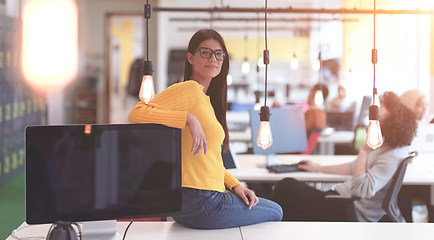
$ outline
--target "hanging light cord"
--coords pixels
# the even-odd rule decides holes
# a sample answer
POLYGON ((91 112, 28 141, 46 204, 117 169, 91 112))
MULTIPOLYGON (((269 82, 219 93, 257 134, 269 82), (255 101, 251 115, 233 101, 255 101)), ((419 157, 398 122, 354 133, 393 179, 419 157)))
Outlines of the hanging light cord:
POLYGON ((265 73, 265 93, 264 106, 267 106, 267 94, 268 96, 267 89, 267 85, 268 87, 267 80, 268 71, 269 55, 267 41, 267 24, 267 2, 269 1, 265 0, 265 48, 264 55, 265 73))
POLYGON ((149 61, 149 28, 148 21, 150 17, 150 9, 149 0, 147 0, 147 4, 145 6, 145 10, 146 26, 146 37, 147 53, 147 61, 149 61))
POLYGON ((322 64, 321 47, 321 41, 320 43, 321 37, 320 39, 321 29, 321 14, 319 14, 318 19, 318 35, 319 53, 318 60, 320 65, 319 68, 319 89, 321 92, 322 94, 322 85, 321 81, 322 77, 322 68, 321 70, 322 64))
POLYGON ((376 0, 374 0, 374 8, 373 27, 374 31, 373 38, 373 47, 372 54, 373 72, 373 97, 373 105, 377 104, 379 104, 375 102, 375 94, 377 94, 375 74, 377 59, 377 52, 375 44, 376 30, 376 22, 375 24, 376 18, 376 0))

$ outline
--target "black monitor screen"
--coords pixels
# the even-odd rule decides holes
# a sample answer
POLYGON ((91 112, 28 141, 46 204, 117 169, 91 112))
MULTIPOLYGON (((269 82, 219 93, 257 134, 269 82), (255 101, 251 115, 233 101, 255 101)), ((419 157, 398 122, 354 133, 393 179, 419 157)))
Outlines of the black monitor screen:
POLYGON ((155 124, 117 124, 115 125, 79 125, 57 126, 30 126, 26 128, 26 222, 30 224, 52 223, 59 220, 76 222, 144 217, 169 216, 181 212, 181 130, 155 124))
POLYGON ((326 116, 327 124, 328 127, 332 127, 336 130, 345 130, 350 131, 354 130, 353 127, 353 123, 354 113, 352 112, 326 112, 326 116))

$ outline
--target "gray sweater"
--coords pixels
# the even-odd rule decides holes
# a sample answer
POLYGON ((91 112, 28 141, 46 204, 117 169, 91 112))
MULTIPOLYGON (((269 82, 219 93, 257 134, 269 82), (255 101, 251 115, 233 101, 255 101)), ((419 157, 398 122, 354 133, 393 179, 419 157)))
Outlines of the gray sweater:
MULTIPOLYGON (((361 197, 361 200, 355 202, 355 206, 359 222, 360 221, 378 222, 385 213, 382 208, 382 202, 393 176, 402 160, 408 156, 408 152, 407 147, 393 148, 386 146, 384 146, 369 153, 367 163, 367 172, 355 175, 341 184, 336 186, 335 189, 341 196, 356 196, 361 197)), ((352 175, 355 166, 356 160, 350 163, 350 171, 352 175)))

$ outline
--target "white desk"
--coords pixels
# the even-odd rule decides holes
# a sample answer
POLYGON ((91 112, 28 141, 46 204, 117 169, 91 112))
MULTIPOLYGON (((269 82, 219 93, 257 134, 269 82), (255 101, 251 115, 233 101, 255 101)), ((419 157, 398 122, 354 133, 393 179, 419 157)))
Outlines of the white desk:
MULTIPOLYGON (((170 222, 135 222, 130 226, 125 239, 128 240, 141 240, 145 239, 154 240, 200 240, 206 239, 213 240, 242 240, 239 228, 235 228, 220 230, 199 230, 187 228, 178 223, 170 222)), ((17 235, 19 238, 45 236, 46 237, 51 224, 46 224, 42 225, 33 225, 18 231, 17 235)), ((121 240, 125 230, 129 222, 117 222, 118 232, 115 236, 107 236, 103 238, 83 238, 83 240, 121 240)), ((5 240, 16 240, 10 236, 5 240)), ((20 227, 28 225, 24 222, 20 227)))
POLYGON ((314 240, 318 239, 341 240, 407 240, 411 239, 424 240, 430 240, 434 239, 434 225, 427 223, 420 223, 416 224, 410 223, 350 223, 343 222, 341 223, 321 222, 281 222, 279 223, 263 223, 251 226, 241 227, 243 239, 248 240, 262 239, 283 240, 314 240))
MULTIPOLYGON (((186 228, 179 224, 172 222, 136 222, 131 225, 126 236, 127 240, 141 239, 164 240, 171 240, 184 239, 193 240, 197 239, 224 240, 259 240, 270 239, 274 240, 287 239, 295 240, 318 239, 343 240, 383 240, 387 239, 400 240, 416 239, 419 240, 430 240, 434 239, 434 225, 429 223, 420 223, 416 224, 410 223, 341 223, 319 222, 270 222, 247 226, 220 230, 199 230, 186 228)), ((17 234, 19 238, 41 236, 46 236, 47 232, 51 225, 36 225, 20 230, 17 234)), ((127 222, 118 223, 118 237, 122 237, 124 231, 128 223, 127 222)), ((11 236, 5 240, 14 240, 11 236)), ((101 239, 111 240, 109 237, 101 239)), ((27 225, 23 222, 22 226, 27 225)))
POLYGON ((334 155, 335 144, 351 144, 354 140, 354 131, 336 131, 330 134, 331 135, 325 136, 323 135, 318 138, 319 152, 320 155, 334 155))
MULTIPOLYGON (((266 155, 241 154, 237 154, 236 157, 240 166, 240 170, 232 173, 238 180, 243 181, 268 182, 275 182, 287 177, 291 177, 300 181, 317 182, 341 182, 346 180, 351 177, 350 175, 328 174, 322 173, 302 172, 280 173, 270 173, 265 167, 266 159, 266 155)), ((403 184, 408 185, 434 185, 434 154, 419 154, 408 166, 404 179, 403 184)), ((295 163, 305 159, 311 160, 321 165, 331 165, 340 164, 352 161, 356 159, 356 155, 276 155, 275 158, 276 164, 295 163)))

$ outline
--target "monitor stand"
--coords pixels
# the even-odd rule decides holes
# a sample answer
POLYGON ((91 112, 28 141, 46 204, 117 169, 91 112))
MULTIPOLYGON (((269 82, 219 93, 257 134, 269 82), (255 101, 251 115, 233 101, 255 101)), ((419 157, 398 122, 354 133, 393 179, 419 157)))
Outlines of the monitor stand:
POLYGON ((276 165, 275 164, 275 154, 268 154, 267 157, 267 167, 270 166, 276 165))
POLYGON ((82 231, 83 240, 121 240, 122 236, 117 232, 117 221, 115 220, 106 220, 102 221, 93 221, 83 222, 82 231))

